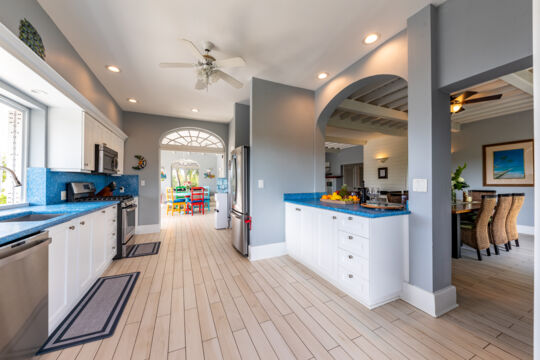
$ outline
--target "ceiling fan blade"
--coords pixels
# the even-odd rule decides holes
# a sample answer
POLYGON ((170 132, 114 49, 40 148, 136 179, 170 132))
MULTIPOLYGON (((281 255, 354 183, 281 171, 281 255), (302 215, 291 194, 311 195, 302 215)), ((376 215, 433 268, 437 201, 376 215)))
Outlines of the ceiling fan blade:
POLYGON ((202 62, 205 62, 205 59, 201 53, 194 44, 190 41, 186 39, 181 39, 190 49, 197 59, 198 60, 202 62))
POLYGON ((161 68, 191 68, 196 66, 195 64, 189 63, 160 63, 159 66, 161 68))
POLYGON ((242 88, 243 87, 243 83, 231 76, 227 74, 220 70, 216 70, 215 73, 215 75, 229 84, 234 87, 238 89, 242 88))
POLYGON ((222 68, 243 67, 247 65, 244 59, 240 57, 236 57, 232 58, 214 61, 214 65, 215 65, 222 68))
POLYGON ((451 98, 452 102, 457 103, 461 103, 466 99, 478 93, 474 91, 464 91, 464 92, 456 96, 452 96, 451 98))
POLYGON ((487 101, 497 100, 501 98, 502 98, 502 94, 497 94, 495 95, 488 96, 472 99, 466 100, 462 103, 465 104, 469 104, 482 102, 487 101))
POLYGON ((198 79, 195 85, 195 89, 198 90, 203 90, 207 88, 207 83, 200 79, 198 79))

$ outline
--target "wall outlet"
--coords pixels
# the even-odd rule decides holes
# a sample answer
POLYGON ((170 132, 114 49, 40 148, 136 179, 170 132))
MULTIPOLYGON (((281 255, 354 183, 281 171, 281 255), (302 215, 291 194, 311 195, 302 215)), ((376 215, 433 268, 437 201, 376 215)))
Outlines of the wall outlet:
POLYGON ((260 179, 258 181, 258 187, 259 189, 263 189, 264 187, 264 180, 260 179))
POLYGON ((120 186, 119 188, 119 192, 122 193, 124 193, 125 189, 123 186, 120 186))
POLYGON ((66 200, 66 191, 61 191, 61 200, 66 200))
POLYGON ((146 184, 145 180, 141 179, 140 184, 141 186, 145 186, 146 184))

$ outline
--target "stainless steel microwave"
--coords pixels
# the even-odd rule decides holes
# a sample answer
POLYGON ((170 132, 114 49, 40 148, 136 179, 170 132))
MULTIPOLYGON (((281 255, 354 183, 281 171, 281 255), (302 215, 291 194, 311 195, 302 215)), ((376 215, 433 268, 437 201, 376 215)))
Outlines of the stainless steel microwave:
POLYGON ((95 173, 116 174, 118 171, 118 152, 108 147, 103 144, 95 144, 95 173))

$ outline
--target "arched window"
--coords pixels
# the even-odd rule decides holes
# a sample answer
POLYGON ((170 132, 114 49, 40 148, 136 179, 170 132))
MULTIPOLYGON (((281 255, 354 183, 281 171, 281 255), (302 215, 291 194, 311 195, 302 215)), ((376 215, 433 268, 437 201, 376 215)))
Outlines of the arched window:
POLYGON ((183 128, 172 131, 163 137, 161 143, 161 148, 167 150, 188 151, 197 152, 224 153, 224 145, 222 140, 217 136, 204 130, 195 128, 183 128))

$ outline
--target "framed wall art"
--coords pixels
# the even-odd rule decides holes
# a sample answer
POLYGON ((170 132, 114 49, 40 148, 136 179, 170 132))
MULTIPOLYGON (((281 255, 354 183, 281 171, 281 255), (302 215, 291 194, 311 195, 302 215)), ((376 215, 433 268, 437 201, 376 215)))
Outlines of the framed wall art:
POLYGON ((483 186, 512 186, 516 187, 525 186, 534 186, 534 152, 533 139, 526 140, 486 145, 483 146, 483 186))
POLYGON ((378 179, 387 179, 388 177, 388 167, 380 167, 382 168, 378 168, 378 179))

